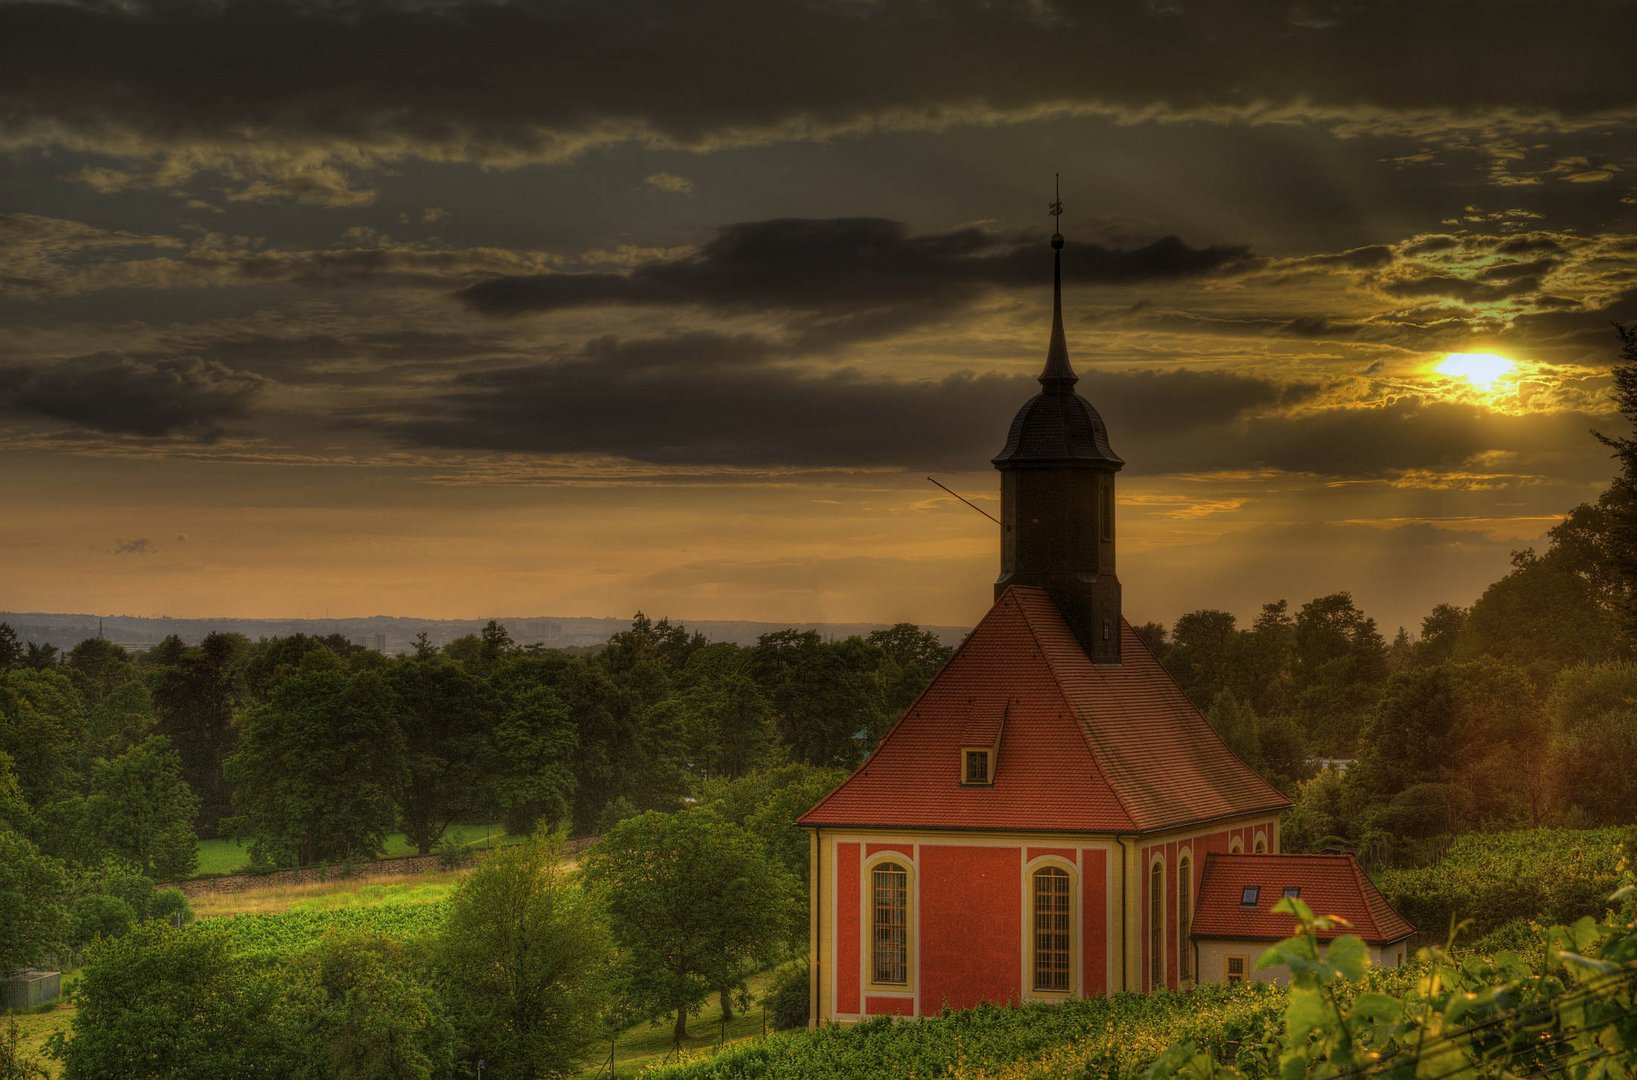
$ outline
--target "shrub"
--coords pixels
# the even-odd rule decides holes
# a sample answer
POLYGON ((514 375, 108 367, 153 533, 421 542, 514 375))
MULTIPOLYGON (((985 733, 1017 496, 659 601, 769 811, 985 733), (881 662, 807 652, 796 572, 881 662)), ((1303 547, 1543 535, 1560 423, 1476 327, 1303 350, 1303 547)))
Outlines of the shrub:
POLYGON ((809 1023, 809 970, 807 964, 798 964, 781 971, 774 979, 767 995, 766 1001, 773 1026, 776 1030, 804 1029, 809 1023))
POLYGON ((171 888, 155 889, 146 917, 167 922, 174 926, 184 926, 193 922, 194 914, 186 895, 179 889, 171 888))
POLYGON ((121 898, 102 894, 95 894, 77 899, 71 908, 74 925, 72 944, 77 947, 86 945, 100 938, 115 938, 123 936, 137 921, 138 917, 131 905, 121 898))

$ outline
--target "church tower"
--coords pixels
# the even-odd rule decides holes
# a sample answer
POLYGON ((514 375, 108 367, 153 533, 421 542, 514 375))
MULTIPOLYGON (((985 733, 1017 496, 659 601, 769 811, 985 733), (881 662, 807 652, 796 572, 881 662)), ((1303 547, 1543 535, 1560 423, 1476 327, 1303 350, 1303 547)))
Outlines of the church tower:
MULTIPOLYGON (((1023 405, 1012 422, 1005 445, 993 461, 1002 479, 1002 534, 1001 573, 994 586, 997 600, 1009 585, 1045 588, 1093 663, 1118 664, 1121 660, 1121 586, 1115 574, 1114 474, 1125 464, 1110 447, 1105 423, 1091 404, 1074 390, 1078 380, 1068 358, 1061 311, 1061 251, 1065 242, 1059 230, 1050 238, 1054 254, 1053 324, 1046 363, 1039 380, 1043 391, 1023 405)), ((1050 207, 1055 218, 1062 214, 1060 199, 1050 207)))

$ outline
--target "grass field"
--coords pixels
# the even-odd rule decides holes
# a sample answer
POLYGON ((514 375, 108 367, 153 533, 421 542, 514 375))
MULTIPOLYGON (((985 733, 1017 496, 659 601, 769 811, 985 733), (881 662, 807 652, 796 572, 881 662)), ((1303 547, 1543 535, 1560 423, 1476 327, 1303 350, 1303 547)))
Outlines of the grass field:
POLYGON ((407 877, 400 875, 371 875, 367 870, 350 878, 216 894, 204 894, 191 898, 190 903, 197 917, 203 919, 245 914, 276 914, 291 911, 316 911, 397 903, 437 902, 445 899, 468 870, 438 871, 407 877))
MULTIPOLYGON (((689 1062, 705 1060, 712 1056, 723 1039, 729 1045, 761 1037, 763 1029, 762 995, 767 991, 776 971, 769 971, 751 977, 748 982, 752 1000, 748 1009, 723 1028, 719 1004, 714 995, 698 1015, 689 1017, 690 1040, 681 1060, 689 1062)), ((678 1060, 672 1037, 672 1022, 667 1020, 658 1026, 642 1023, 625 1030, 613 1042, 615 1075, 619 1077, 637 1077, 644 1068, 678 1060)), ((609 1045, 605 1042, 600 1060, 581 1074, 581 1080, 593 1080, 601 1071, 606 1077, 609 1045)))
MULTIPOLYGON (((216 876, 243 872, 248 868, 250 859, 248 845, 225 839, 210 839, 198 841, 198 863, 195 876, 216 876)), ((446 835, 471 848, 480 848, 515 841, 507 838, 502 827, 496 824, 452 824, 446 835)), ((391 857, 419 854, 402 833, 394 833, 387 837, 385 843, 385 855, 391 857)))

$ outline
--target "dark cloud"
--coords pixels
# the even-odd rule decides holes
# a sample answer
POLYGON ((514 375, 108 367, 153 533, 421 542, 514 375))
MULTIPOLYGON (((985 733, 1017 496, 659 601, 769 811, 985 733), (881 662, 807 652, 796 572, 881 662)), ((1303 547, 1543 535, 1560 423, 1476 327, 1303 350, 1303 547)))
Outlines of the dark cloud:
POLYGON ((1540 284, 1538 277, 1521 277, 1497 284, 1446 274, 1429 274, 1424 276, 1387 282, 1381 287, 1389 295, 1406 298, 1415 298, 1431 296, 1449 296, 1469 303, 1503 299, 1534 291, 1540 284))
MULTIPOLYGON (((695 333, 658 340, 599 339, 577 359, 461 375, 416 406, 413 415, 390 420, 359 415, 348 421, 380 429, 405 444, 468 450, 608 454, 661 464, 829 467, 974 467, 996 451, 1011 415, 1038 388, 1029 377, 959 374, 935 381, 899 382, 867 377, 854 370, 816 375, 777 363, 755 363, 760 346, 750 339, 695 333)), ((1097 373, 1081 386, 1108 415, 1119 417, 1121 448, 1144 445, 1201 426, 1225 423, 1250 408, 1279 403, 1304 389, 1288 390, 1266 380, 1226 373, 1185 371, 1097 373)))
POLYGON ((0 373, 0 409, 67 422, 106 433, 146 436, 182 435, 208 440, 221 435, 223 421, 245 417, 265 384, 264 378, 201 359, 153 360, 106 354, 75 358, 33 367, 13 366, 0 373))
MULTIPOLYGON (((476 311, 504 315, 593 305, 692 304, 721 308, 864 312, 905 303, 919 307, 954 304, 995 286, 1041 286, 1047 255, 1038 237, 1004 236, 973 227, 940 234, 911 235, 903 223, 873 218, 784 219, 726 225, 695 254, 641 264, 627 274, 601 273, 502 276, 467 287, 458 296, 476 311)), ((1192 247, 1174 235, 1124 250, 1093 243, 1068 244, 1063 253, 1064 277, 1070 284, 1133 283, 1201 276, 1246 263, 1249 250, 1241 246, 1192 247)))
POLYGON ((120 539, 116 540, 112 551, 113 555, 142 555, 153 554, 158 548, 147 536, 130 540, 120 539))
MULTIPOLYGON (((1429 7, 1414 0, 1335 5, 1322 21, 1297 16, 1284 4, 1205 0, 1184 4, 952 3, 931 11, 909 0, 864 5, 838 0, 793 4, 724 0, 701 5, 635 0, 618 4, 469 2, 413 4, 150 1, 143 3, 7 3, 0 12, 0 129, 22 137, 101 145, 335 141, 385 152, 492 158, 562 156, 601 142, 632 137, 693 146, 894 126, 914 127, 1078 107, 1145 115, 1316 117, 1380 124, 1382 112, 1405 114, 1399 126, 1426 127, 1428 114, 1579 117, 1633 106, 1627 42, 1637 37, 1637 12, 1629 5, 1576 0, 1544 9, 1461 0, 1429 7)), ((326 194, 330 182, 309 164, 292 174, 291 198, 326 194)))

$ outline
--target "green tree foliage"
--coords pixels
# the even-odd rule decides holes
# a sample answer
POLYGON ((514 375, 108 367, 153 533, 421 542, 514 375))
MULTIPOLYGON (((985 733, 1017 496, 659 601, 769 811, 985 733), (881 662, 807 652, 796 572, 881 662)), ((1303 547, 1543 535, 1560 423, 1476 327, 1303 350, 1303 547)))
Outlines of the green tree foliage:
POLYGON ((116 757, 153 734, 157 722, 152 693, 142 681, 133 680, 114 687, 102 695, 88 710, 86 728, 80 755, 80 767, 87 775, 94 759, 116 757))
POLYGON ((1615 326, 1621 345, 1621 362, 1613 368, 1613 392, 1615 407, 1631 430, 1627 435, 1595 434, 1613 453, 1621 468, 1609 490, 1598 503, 1595 511, 1602 519, 1594 532, 1595 555, 1582 561, 1600 568, 1597 592, 1606 609, 1618 614, 1628 639, 1637 642, 1637 327, 1615 326))
POLYGON ((54 800, 75 795, 80 779, 77 769, 78 749, 84 730, 83 702, 70 680, 60 673, 19 668, 0 675, 0 751, 11 757, 21 790, 29 805, 37 810, 54 800))
POLYGON ((544 822, 552 828, 567 827, 575 785, 573 763, 579 737, 571 713, 559 695, 548 686, 536 686, 517 695, 505 707, 504 717, 492 729, 483 752, 481 772, 490 789, 492 802, 501 813, 508 833, 527 835, 544 822))
POLYGON ((295 1038, 306 1056, 298 1080, 429 1080, 450 1075, 454 1064, 454 1034, 437 995, 401 942, 362 930, 331 932, 294 961, 286 976, 291 985, 286 992, 295 1038))
POLYGON ((8 623, 0 622, 0 674, 22 665, 24 651, 15 631, 8 623))
POLYGON ((1569 667, 1559 675, 1547 704, 1550 727, 1547 757, 1550 790, 1558 808, 1577 810, 1591 822, 1599 824, 1629 823, 1637 819, 1637 770, 1624 766, 1637 760, 1637 663, 1625 660, 1569 667))
POLYGON ((1473 606, 1457 641, 1453 655, 1461 659, 1487 656, 1531 672, 1539 681, 1546 682, 1558 671, 1577 662, 1609 658, 1615 654, 1618 639, 1616 623, 1600 605, 1592 587, 1555 548, 1543 557, 1528 549, 1513 554, 1513 571, 1490 586, 1473 606))
POLYGON ((451 823, 477 809, 483 786, 482 760, 489 732, 502 712, 500 701, 487 682, 448 661, 409 661, 393 665, 386 677, 398 706, 397 717, 406 748, 407 782, 399 802, 404 833, 421 854, 429 853, 451 823))
POLYGON ((705 807, 666 814, 651 812, 623 821, 602 838, 586 859, 587 877, 607 907, 620 956, 622 993, 635 1015, 654 1020, 673 1016, 677 1043, 687 1039, 686 1018, 712 993, 742 992, 745 976, 776 957, 784 946, 793 882, 754 836, 705 807))
POLYGON ((481 1056, 486 1062, 485 1075, 500 1080, 531 1080, 576 1074, 603 1033, 599 1015, 606 991, 605 966, 609 949, 607 932, 597 909, 579 885, 563 856, 562 838, 541 831, 524 844, 501 849, 482 862, 454 893, 437 951, 441 985, 457 1032, 460 1059, 469 1066, 481 1056))
POLYGON ((151 688, 157 717, 156 732, 167 736, 182 758, 184 779, 200 799, 201 807, 197 826, 201 835, 216 836, 219 822, 232 808, 231 793, 222 768, 238 737, 233 714, 244 697, 243 670, 251 645, 240 634, 209 634, 198 648, 186 647, 174 636, 150 652, 157 665, 151 688))
POLYGON ((32 842, 16 831, 0 827, 0 972, 41 962, 65 946, 73 930, 65 899, 69 888, 69 876, 60 861, 41 854, 32 842))
POLYGON ((861 638, 825 643, 817 632, 793 629, 762 635, 751 652, 749 673, 762 688, 777 714, 781 738, 792 759, 809 765, 853 767, 873 748, 895 715, 889 715, 876 675, 881 653, 861 638))
POLYGON ((64 671, 72 680, 87 702, 94 706, 111 690, 128 682, 135 677, 135 667, 129 654, 120 646, 101 638, 89 638, 82 641, 69 651, 64 660, 64 671))
POLYGON ((1354 744, 1364 717, 1374 703, 1386 673, 1386 645, 1374 622, 1358 609, 1349 594, 1344 592, 1314 599, 1302 607, 1294 618, 1291 661, 1292 688, 1297 711, 1315 749, 1332 756, 1345 756, 1354 744))
POLYGON ((104 894, 91 894, 79 898, 72 904, 71 913, 73 930, 70 943, 77 948, 101 939, 122 937, 138 922, 137 913, 128 902, 118 897, 104 894))
POLYGON ((199 801, 181 777, 181 761, 164 736, 152 736, 115 758, 93 762, 89 793, 83 809, 85 826, 93 845, 126 862, 141 875, 158 880, 176 880, 191 875, 197 863, 197 840, 193 827, 199 801))
POLYGON ((377 855, 395 819, 398 799, 407 779, 403 735, 396 722, 397 708, 385 677, 370 670, 348 677, 334 671, 296 675, 279 684, 268 702, 249 708, 242 717, 240 743, 224 764, 239 815, 223 823, 234 835, 251 839, 253 859, 286 866, 377 855))
POLYGON ((224 934, 172 930, 160 922, 141 923, 122 938, 105 940, 89 949, 84 975, 77 991, 71 1039, 56 1038, 50 1052, 62 1063, 65 1080, 212 1080, 222 1077, 280 1080, 300 1074, 306 1060, 302 1049, 291 1036, 281 993, 283 986, 277 970, 258 967, 234 955, 224 934))
POLYGON ((1235 681, 1239 636, 1234 615, 1217 610, 1201 610, 1182 615, 1172 628, 1170 645, 1164 664, 1197 707, 1206 708, 1223 690, 1230 690, 1235 681))

